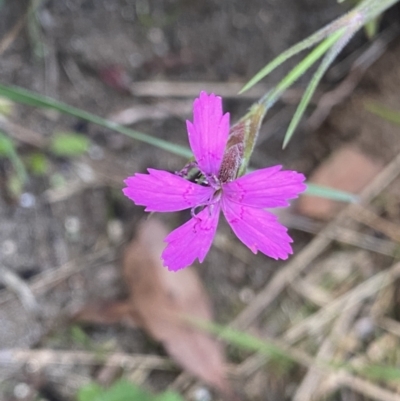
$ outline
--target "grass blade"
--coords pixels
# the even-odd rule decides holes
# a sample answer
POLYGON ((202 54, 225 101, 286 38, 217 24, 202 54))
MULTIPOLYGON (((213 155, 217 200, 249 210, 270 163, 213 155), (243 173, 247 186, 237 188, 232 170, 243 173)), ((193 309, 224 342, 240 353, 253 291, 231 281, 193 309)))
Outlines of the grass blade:
POLYGON ((192 157, 191 151, 187 148, 166 141, 123 126, 80 109, 68 105, 51 98, 17 87, 7 86, 0 84, 0 95, 9 99, 15 102, 22 103, 31 106, 56 110, 63 113, 82 119, 115 131, 137 140, 151 145, 170 152, 179 156, 186 158, 192 157))
POLYGON ((366 110, 386 120, 387 121, 397 125, 400 125, 400 112, 398 111, 392 110, 378 104, 370 102, 369 102, 365 104, 365 106, 366 110))
POLYGON ((307 188, 304 194, 312 196, 316 196, 338 201, 353 203, 358 202, 358 196, 354 194, 347 192, 331 188, 318 185, 317 184, 307 183, 307 188))
POLYGON ((8 158, 12 164, 18 178, 22 185, 26 183, 28 178, 28 174, 27 173, 23 162, 19 156, 16 150, 15 146, 13 142, 4 132, 0 130, 0 157, 3 153, 6 158, 8 158))
POLYGON ((267 106, 268 108, 272 106, 285 90, 288 88, 310 68, 318 59, 322 57, 335 42, 339 39, 342 34, 342 31, 338 31, 324 40, 284 77, 272 91, 267 95, 263 101, 267 106))
POLYGON ((313 46, 317 43, 323 40, 332 31, 332 27, 336 25, 338 21, 334 21, 334 22, 321 29, 309 37, 291 47, 279 55, 259 71, 251 80, 246 83, 239 93, 240 94, 248 90, 287 60, 300 52, 309 48, 313 46))
POLYGON ((285 148, 290 140, 302 117, 308 104, 323 76, 331 64, 353 35, 354 32, 345 33, 345 30, 340 30, 333 36, 337 39, 325 56, 322 62, 313 76, 303 95, 286 133, 283 143, 283 148, 285 148))

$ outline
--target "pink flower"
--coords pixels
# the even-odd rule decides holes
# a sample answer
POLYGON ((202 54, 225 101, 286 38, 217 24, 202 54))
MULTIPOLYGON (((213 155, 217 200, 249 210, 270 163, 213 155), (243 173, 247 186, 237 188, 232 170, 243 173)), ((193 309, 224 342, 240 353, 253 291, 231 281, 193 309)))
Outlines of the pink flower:
POLYGON ((221 210, 236 236, 254 253, 260 251, 273 259, 286 259, 292 252, 291 244, 292 240, 287 233, 287 229, 277 221, 277 217, 263 209, 288 206, 288 199, 296 198, 306 187, 303 183, 305 176, 294 171, 281 171, 281 166, 275 166, 255 171, 235 179, 222 168, 229 132, 229 113, 223 114, 221 98, 212 94, 208 95, 204 91, 194 102, 194 122, 187 121, 188 138, 195 158, 195 163, 203 177, 192 183, 181 176, 162 170, 148 169, 148 174, 137 174, 125 180, 124 194, 138 205, 146 206, 147 212, 170 212, 191 209, 193 218, 170 233, 164 241, 168 243, 162 255, 164 264, 170 270, 176 271, 190 265, 197 259, 202 263, 210 248, 216 231, 221 210))

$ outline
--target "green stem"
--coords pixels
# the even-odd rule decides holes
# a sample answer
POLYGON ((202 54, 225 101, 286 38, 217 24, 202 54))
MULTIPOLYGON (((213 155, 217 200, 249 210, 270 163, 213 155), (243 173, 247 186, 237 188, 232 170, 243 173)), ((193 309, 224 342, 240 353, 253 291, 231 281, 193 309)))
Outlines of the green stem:
POLYGON ((93 123, 118 132, 139 141, 143 142, 186 158, 192 157, 192 154, 190 150, 182 146, 176 145, 164 140, 150 136, 135 130, 130 129, 111 121, 97 116, 93 114, 68 105, 48 97, 31 92, 22 88, 2 85, 0 83, 0 96, 3 96, 13 101, 31 106, 52 109, 93 123))

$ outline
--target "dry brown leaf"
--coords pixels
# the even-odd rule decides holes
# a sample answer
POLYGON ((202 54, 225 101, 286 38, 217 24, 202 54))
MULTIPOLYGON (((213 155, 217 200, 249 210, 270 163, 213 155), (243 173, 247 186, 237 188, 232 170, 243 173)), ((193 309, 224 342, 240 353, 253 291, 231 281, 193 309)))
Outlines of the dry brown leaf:
POLYGON ((228 391, 228 386, 224 376, 224 359, 221 345, 214 339, 205 333, 188 326, 183 321, 182 316, 189 316, 200 319, 207 320, 212 320, 212 312, 209 300, 200 280, 194 269, 190 267, 175 273, 170 272, 162 265, 161 254, 165 245, 163 241, 167 234, 166 230, 160 222, 152 218, 141 225, 137 238, 126 250, 124 257, 124 277, 131 291, 130 302, 134 315, 139 318, 139 323, 153 337, 162 343, 170 355, 184 368, 207 383, 223 391, 228 391))
MULTIPOLYGON (((382 170, 383 166, 382 162, 372 158, 364 153, 353 144, 346 144, 333 152, 331 156, 322 163, 309 178, 309 182, 323 186, 340 190, 355 194, 359 194, 364 187, 382 170)), ((306 195, 299 198, 297 205, 298 211, 302 214, 315 218, 323 220, 327 220, 333 217, 343 205, 343 203, 320 197, 306 195)))
POLYGON ((130 312, 131 308, 127 300, 123 301, 109 301, 99 302, 87 305, 76 313, 73 317, 73 320, 86 323, 99 324, 115 324, 121 322, 131 326, 136 326, 136 321, 130 312))
POLYGON ((136 239, 131 242, 126 249, 123 261, 123 276, 128 287, 130 295, 126 303, 105 304, 94 307, 90 306, 82 310, 75 316, 77 320, 96 323, 110 323, 122 320, 134 321, 151 335, 155 339, 161 342, 171 357, 185 369, 206 383, 225 393, 230 393, 230 389, 225 377, 225 368, 223 351, 221 345, 213 338, 206 333, 198 330, 184 322, 184 317, 189 316, 196 319, 207 320, 212 320, 212 309, 206 292, 198 276, 192 266, 175 273, 169 271, 162 265, 161 254, 165 245, 163 241, 167 234, 166 229, 158 220, 153 217, 140 225, 136 239))

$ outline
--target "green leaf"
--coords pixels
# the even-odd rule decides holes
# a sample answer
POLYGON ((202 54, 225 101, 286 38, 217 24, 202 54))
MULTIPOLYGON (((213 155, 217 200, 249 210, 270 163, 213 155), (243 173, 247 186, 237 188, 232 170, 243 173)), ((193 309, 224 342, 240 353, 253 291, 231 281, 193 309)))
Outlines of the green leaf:
MULTIPOLYGON (((296 44, 285 51, 279 55, 258 72, 248 83, 246 83, 239 93, 240 94, 248 90, 282 64, 287 60, 297 54, 315 45, 321 41, 333 31, 332 27, 336 26, 336 22, 334 22, 326 26, 321 29, 307 38, 296 44)), ((307 70, 305 70, 299 75, 301 75, 307 70)))
POLYGON ((30 170, 34 175, 41 176, 45 175, 48 172, 49 168, 49 164, 48 160, 44 154, 40 153, 32 153, 27 160, 27 163, 30 170))
POLYGON ((389 366, 369 365, 359 371, 366 376, 371 379, 380 380, 387 382, 394 381, 398 381, 400 378, 400 368, 396 367, 389 366))
POLYGON ((89 336, 80 327, 76 325, 74 325, 70 327, 70 332, 72 340, 78 345, 80 345, 86 348, 90 348, 91 341, 89 336))
POLYGON ((298 79, 319 59, 327 52, 327 50, 333 46, 343 34, 343 30, 339 30, 327 38, 316 47, 298 64, 292 69, 264 99, 263 103, 267 104, 268 109, 280 97, 282 93, 292 85, 298 79))
POLYGON ((263 68, 245 84, 239 93, 242 93, 249 89, 269 74, 287 60, 297 54, 315 45, 320 42, 325 38, 336 34, 341 29, 357 31, 363 25, 374 19, 381 14, 391 6, 400 0, 363 0, 353 10, 332 22, 305 39, 291 47, 279 55, 263 68))
POLYGON ((152 401, 153 397, 148 393, 137 386, 123 379, 116 382, 109 388, 105 389, 94 383, 89 384, 80 389, 77 396, 78 401, 152 401))
POLYGON ((100 396, 96 401, 151 401, 151 395, 137 386, 125 380, 121 380, 115 383, 100 396))
POLYGON ((152 399, 152 401, 184 401, 182 397, 177 393, 175 392, 167 391, 167 392, 160 394, 152 399))
POLYGON ((0 157, 5 157, 9 158, 12 154, 16 152, 13 141, 4 133, 0 131, 0 157))
POLYGON ((202 330, 218 336, 219 338, 228 343, 242 349, 259 352, 269 357, 270 359, 284 367, 288 368, 292 366, 293 358, 289 352, 265 340, 260 339, 247 333, 236 330, 226 326, 222 326, 217 324, 188 318, 188 322, 202 330))
POLYGON ((6 117, 10 116, 12 113, 14 104, 10 101, 7 99, 3 97, 0 97, 0 115, 2 115, 6 117))
POLYGON ((7 183, 7 187, 10 194, 15 198, 19 198, 21 195, 23 191, 24 182, 21 178, 17 173, 12 173, 10 177, 8 177, 7 183))
POLYGON ((169 142, 120 125, 113 122, 77 108, 68 105, 51 98, 17 87, 2 85, 0 83, 0 95, 9 99, 15 102, 22 103, 31 106, 56 110, 69 115, 82 119, 118 132, 134 139, 151 145, 170 152, 179 156, 186 158, 192 157, 192 153, 189 149, 169 142))
POLYGON ((157 395, 153 395, 134 384, 122 379, 113 384, 108 388, 104 388, 95 383, 91 383, 83 387, 78 391, 77 398, 78 401, 183 401, 183 399, 177 392, 168 391, 157 395))
POLYGON ((86 136, 79 134, 71 132, 58 132, 53 135, 50 142, 50 151, 57 156, 68 157, 78 156, 84 153, 88 150, 90 144, 90 140, 86 136))
POLYGON ((102 387, 95 383, 91 383, 87 385, 78 390, 77 399, 79 401, 95 401, 101 394, 104 390, 102 387))
POLYGON ((13 180, 14 183, 10 186, 15 189, 15 194, 22 192, 22 188, 28 178, 24 165, 16 150, 14 143, 4 132, 0 130, 0 157, 2 156, 6 157, 10 160, 17 175, 13 180))
POLYGON ((283 147, 284 149, 290 140, 312 97, 323 76, 338 54, 348 42, 355 32, 351 31, 347 32, 343 30, 339 30, 325 41, 330 47, 322 62, 312 78, 292 119, 284 138, 283 147))
POLYGON ((369 102, 365 103, 365 108, 370 112, 394 124, 399 125, 400 125, 400 112, 398 111, 392 110, 390 109, 375 103, 369 102))
POLYGON ((307 183, 307 188, 304 194, 312 196, 317 196, 333 200, 338 201, 353 203, 357 202, 359 198, 357 195, 327 187, 322 186, 310 183, 307 183))
POLYGON ((370 21, 365 25, 364 29, 367 36, 370 40, 374 38, 376 35, 378 31, 381 18, 379 17, 370 21))

